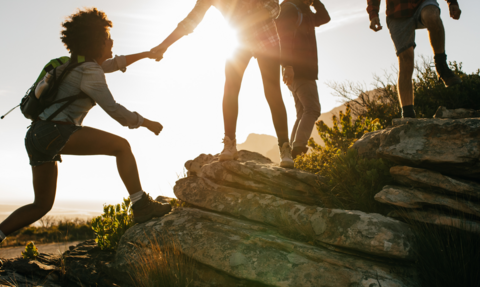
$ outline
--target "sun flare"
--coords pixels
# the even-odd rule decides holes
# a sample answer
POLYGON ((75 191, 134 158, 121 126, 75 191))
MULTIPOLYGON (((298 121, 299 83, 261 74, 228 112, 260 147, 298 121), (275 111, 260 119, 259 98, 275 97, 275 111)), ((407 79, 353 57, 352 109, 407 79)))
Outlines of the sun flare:
POLYGON ((220 12, 214 9, 210 9, 205 16, 205 17, 198 27, 194 33, 198 33, 204 39, 201 39, 209 44, 205 46, 206 50, 214 46, 216 51, 221 51, 221 54, 216 56, 221 58, 226 59, 230 57, 238 46, 239 44, 237 36, 237 31, 232 27, 229 24, 223 17, 220 12))

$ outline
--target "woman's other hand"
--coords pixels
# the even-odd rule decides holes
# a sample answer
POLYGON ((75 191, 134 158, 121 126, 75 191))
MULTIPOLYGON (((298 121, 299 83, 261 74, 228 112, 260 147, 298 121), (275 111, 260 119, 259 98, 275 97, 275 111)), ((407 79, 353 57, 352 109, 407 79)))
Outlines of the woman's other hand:
POLYGON ((160 123, 148 120, 149 119, 144 119, 142 126, 147 128, 148 129, 156 135, 160 135, 158 134, 163 130, 163 126, 160 123))
POLYGON ((283 82, 288 86, 292 85, 293 84, 294 76, 294 71, 292 66, 288 66, 283 68, 283 82))

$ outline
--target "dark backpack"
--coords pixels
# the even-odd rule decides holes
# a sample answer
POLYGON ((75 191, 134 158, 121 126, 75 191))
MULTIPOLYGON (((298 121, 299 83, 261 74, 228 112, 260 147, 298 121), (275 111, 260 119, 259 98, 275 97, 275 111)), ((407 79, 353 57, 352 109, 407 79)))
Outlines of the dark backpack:
MULTIPOLYGON (((85 98, 89 98, 86 94, 82 92, 76 95, 57 100, 58 89, 60 85, 69 73, 74 69, 85 62, 84 57, 78 57, 77 62, 72 62, 69 57, 61 57, 50 61, 43 69, 36 81, 26 93, 18 106, 25 117, 33 121, 37 120, 39 116, 44 110, 53 105, 59 103, 65 103, 45 120, 50 121, 54 118, 69 105, 78 99, 85 98), (39 90, 39 86, 44 89, 39 90)), ((0 118, 2 119, 16 108, 16 107, 0 118)))

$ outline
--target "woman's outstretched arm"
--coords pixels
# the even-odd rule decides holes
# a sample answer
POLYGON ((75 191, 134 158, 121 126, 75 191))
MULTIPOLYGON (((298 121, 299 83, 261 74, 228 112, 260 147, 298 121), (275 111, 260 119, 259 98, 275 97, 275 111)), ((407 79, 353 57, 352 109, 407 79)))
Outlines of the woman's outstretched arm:
POLYGON ((194 30, 203 19, 205 15, 208 10, 212 5, 212 0, 197 0, 196 5, 185 19, 179 23, 176 29, 159 45, 153 48, 151 52, 155 54, 156 61, 160 61, 163 57, 163 55, 168 48, 174 43, 180 39, 184 36, 189 34, 193 32, 194 30))
POLYGON ((122 56, 116 56, 113 58, 105 60, 101 65, 104 72, 107 73, 111 73, 120 70, 124 73, 126 71, 126 67, 141 59, 148 58, 154 59, 155 55, 151 52, 150 51, 148 52, 143 52, 135 54, 128 55, 122 56))

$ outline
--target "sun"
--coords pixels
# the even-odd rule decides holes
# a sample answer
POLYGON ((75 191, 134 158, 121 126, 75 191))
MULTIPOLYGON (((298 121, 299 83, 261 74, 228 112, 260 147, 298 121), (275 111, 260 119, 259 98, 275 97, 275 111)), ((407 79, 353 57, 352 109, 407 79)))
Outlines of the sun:
POLYGON ((205 16, 202 22, 197 28, 194 33, 201 34, 202 41, 208 43, 208 47, 215 50, 217 54, 216 56, 225 59, 229 58, 238 47, 239 43, 237 35, 237 31, 232 27, 229 24, 218 10, 214 9, 210 9, 205 16))

